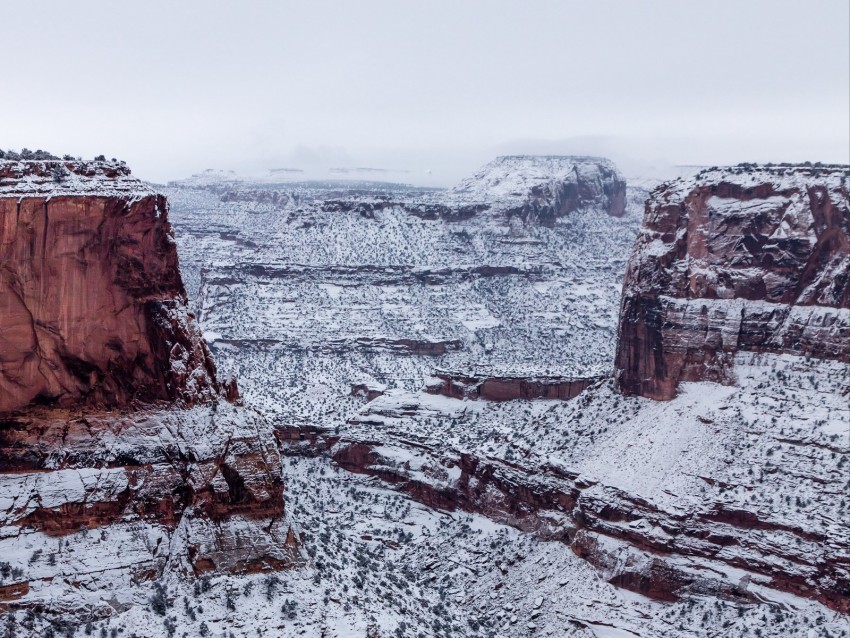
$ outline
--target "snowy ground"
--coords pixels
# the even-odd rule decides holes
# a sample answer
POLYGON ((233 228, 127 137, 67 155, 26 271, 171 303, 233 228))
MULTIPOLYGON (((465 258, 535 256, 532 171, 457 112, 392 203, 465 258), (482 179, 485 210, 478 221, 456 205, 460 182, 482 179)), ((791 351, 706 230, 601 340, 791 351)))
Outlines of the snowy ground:
POLYGON ((351 404, 347 398, 353 384, 366 381, 416 391, 436 367, 458 370, 473 368, 494 374, 588 376, 610 371, 625 262, 641 218, 642 207, 632 193, 627 214, 622 220, 594 210, 577 211, 552 227, 508 225, 485 215, 461 223, 422 219, 396 206, 380 210, 367 218, 355 212, 323 212, 321 202, 336 192, 306 189, 276 205, 251 190, 248 201, 222 201, 219 191, 173 186, 167 189, 186 287, 223 372, 236 374, 246 399, 269 416, 295 422, 320 419, 338 424, 351 404), (432 344, 445 344, 442 354, 422 354, 432 344))
MULTIPOLYGON (((372 478, 346 473, 324 458, 290 457, 287 462, 288 506, 303 529, 306 567, 288 572, 242 576, 217 576, 192 583, 170 576, 158 582, 125 586, 131 609, 105 621, 92 621, 90 635, 84 622, 70 635, 67 627, 57 627, 55 635, 267 637, 460 636, 566 636, 606 638, 700 636, 835 636, 846 636, 846 620, 817 604, 791 596, 773 596, 771 604, 743 605, 709 598, 664 605, 598 580, 595 571, 560 542, 546 542, 476 515, 439 512, 417 504, 372 478), (155 605, 157 587, 162 587, 163 604, 155 605)), ((17 615, 18 636, 50 636, 40 616, 17 615)), ((75 551, 73 538, 64 551, 75 551)))

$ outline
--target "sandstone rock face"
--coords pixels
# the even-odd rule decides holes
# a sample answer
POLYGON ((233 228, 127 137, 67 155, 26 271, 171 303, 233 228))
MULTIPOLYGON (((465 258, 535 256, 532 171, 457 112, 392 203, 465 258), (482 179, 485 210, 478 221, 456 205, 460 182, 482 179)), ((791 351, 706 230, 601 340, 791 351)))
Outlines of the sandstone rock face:
POLYGON ((730 381, 730 361, 736 351, 787 353, 850 362, 850 170, 846 167, 740 167, 729 169, 711 169, 658 187, 647 202, 644 223, 627 270, 622 303, 615 368, 620 391, 665 400, 674 397, 679 381, 730 381))
POLYGON ((0 413, 15 411, 29 404, 123 406, 135 402, 173 401, 190 404, 219 395, 222 389, 216 378, 215 366, 187 307, 165 198, 131 176, 123 164, 46 161, 0 163, 0 413))
POLYGON ((17 608, 47 608, 60 619, 103 618, 132 607, 151 582, 173 576, 191 578, 207 574, 237 574, 288 569, 300 561, 298 542, 284 508, 281 462, 268 421, 245 409, 222 402, 187 409, 147 410, 129 413, 90 411, 83 414, 55 408, 37 408, 0 421, 0 551, 13 570, 0 589, 0 607, 13 600, 17 608))
POLYGON ((771 587, 816 600, 847 614, 848 561, 840 548, 841 542, 796 526, 760 519, 752 513, 712 504, 698 512, 671 512, 647 500, 550 464, 534 467, 452 451, 438 451, 421 442, 385 436, 380 440, 311 432, 286 432, 279 435, 285 454, 309 456, 315 454, 330 455, 337 464, 348 471, 376 476, 433 509, 475 512, 546 539, 564 542, 579 556, 595 566, 607 582, 667 603, 696 595, 717 596, 747 604, 759 599, 747 586, 747 578, 739 583, 724 572, 730 567, 746 570, 771 587))
POLYGON ((280 460, 270 425, 262 416, 233 404, 239 396, 234 382, 220 384, 211 355, 187 306, 165 199, 134 178, 122 164, 45 161, 0 163, 0 549, 13 582, 0 582, 0 605, 13 599, 19 607, 49 608, 61 617, 102 617, 134 605, 135 585, 173 573, 195 576, 209 572, 239 573, 286 569, 299 561, 298 541, 285 515, 280 460))
POLYGON ((425 391, 434 394, 438 394, 457 399, 478 399, 496 401, 544 399, 564 400, 573 399, 595 382, 599 382, 603 377, 568 378, 562 377, 523 377, 478 375, 474 373, 455 372, 436 370, 432 380, 425 386, 425 391))
POLYGON ((0 464, 8 474, 0 475, 4 496, 0 517, 1 524, 57 535, 133 521, 154 521, 168 528, 175 528, 184 514, 191 511, 191 516, 220 521, 237 514, 251 519, 283 518, 283 486, 272 432, 261 418, 224 403, 189 410, 150 410, 130 413, 98 412, 75 413, 59 409, 36 409, 0 421, 0 464), (265 430, 267 442, 246 433, 265 430))

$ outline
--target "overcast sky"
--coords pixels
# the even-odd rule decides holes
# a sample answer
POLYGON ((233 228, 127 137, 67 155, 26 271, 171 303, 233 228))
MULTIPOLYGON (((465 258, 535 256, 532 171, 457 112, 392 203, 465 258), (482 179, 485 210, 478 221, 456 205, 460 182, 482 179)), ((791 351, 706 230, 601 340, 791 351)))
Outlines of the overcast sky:
POLYGON ((712 164, 746 161, 850 161, 850 2, 846 0, 425 0, 275 1, 42 0, 3 3, 3 68, 0 83, 0 148, 28 147, 86 156, 102 153, 127 160, 139 177, 162 182, 211 167, 255 173, 273 167, 371 166, 409 170, 404 181, 450 183, 494 155, 507 152, 608 154, 634 172, 645 162, 712 164))

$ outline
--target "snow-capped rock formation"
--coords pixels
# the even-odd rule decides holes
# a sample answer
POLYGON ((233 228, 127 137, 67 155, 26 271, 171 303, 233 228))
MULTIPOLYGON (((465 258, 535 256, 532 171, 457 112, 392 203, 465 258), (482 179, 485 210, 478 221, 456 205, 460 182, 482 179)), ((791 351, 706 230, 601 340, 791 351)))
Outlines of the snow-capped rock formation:
POLYGON ((582 156, 499 156, 449 190, 408 192, 406 197, 398 197, 401 193, 374 192, 370 194, 353 192, 325 201, 322 209, 330 211, 352 211, 373 219, 375 211, 398 205, 407 213, 423 219, 462 222, 480 218, 503 225, 518 222, 530 226, 553 227, 558 219, 580 210, 602 211, 614 217, 622 217, 626 211, 626 182, 613 163, 608 159, 582 156))
POLYGON ((519 155, 498 157, 448 191, 448 199, 456 208, 460 203, 468 208, 477 204, 490 207, 497 212, 509 217, 515 216, 547 225, 553 224, 556 219, 584 207, 593 207, 618 217, 625 213, 626 183, 611 161, 603 158, 576 156, 533 156, 519 155))
POLYGON ((137 595, 133 586, 150 581, 167 580, 173 575, 194 577, 206 574, 258 572, 288 568, 298 560, 297 541, 285 516, 279 457, 267 420, 223 401, 186 410, 162 409, 125 413, 90 411, 82 413, 40 408, 1 421, 0 442, 0 555, 12 571, 0 581, 0 604, 11 602, 22 608, 46 607, 61 618, 102 617, 129 607, 137 595))
POLYGON ((46 610, 60 618, 100 617, 128 609, 137 595, 132 587, 174 573, 189 575, 286 569, 299 559, 296 540, 284 514, 281 462, 268 421, 227 401, 237 399, 235 383, 220 384, 212 357, 188 308, 164 196, 132 177, 124 165, 104 162, 0 162, 0 557, 0 605, 46 610))
POLYGON ((208 172, 168 185, 182 189, 206 189, 220 194, 223 202, 251 202, 272 206, 280 210, 294 209, 302 211, 311 203, 324 212, 353 212, 372 220, 379 211, 395 207, 421 219, 460 222, 481 218, 484 222, 503 226, 517 222, 529 226, 553 227, 557 220, 581 210, 591 210, 622 218, 626 211, 626 182, 612 161, 602 158, 579 156, 548 156, 518 155, 498 157, 449 190, 416 188, 407 185, 376 182, 311 181, 270 183, 257 181, 231 180, 225 175, 208 172))
POLYGON ((166 199, 132 176, 125 165, 102 162, 0 162, 0 406, 0 413, 16 410, 30 404, 125 406, 132 402, 175 401, 187 404, 216 397, 222 392, 213 361, 186 306, 186 296, 177 266, 177 252, 168 218, 166 199))
POLYGON ((348 470, 375 475, 430 506, 451 511, 474 511, 542 537, 566 542, 577 555, 592 563, 606 581, 666 602, 704 594, 753 603, 763 594, 747 588, 750 580, 772 591, 768 599, 784 592, 816 600, 845 614, 850 610, 845 592, 850 585, 850 563, 846 551, 850 536, 838 522, 845 513, 847 500, 835 498, 846 489, 848 406, 848 364, 787 355, 737 353, 734 363, 739 380, 735 388, 707 383, 685 385, 685 391, 667 403, 618 395, 610 380, 597 382, 573 400, 494 403, 390 390, 369 402, 341 433, 287 437, 306 449, 320 450, 348 470))
POLYGON ((680 381, 707 380, 730 383, 731 360, 736 351, 787 353, 850 362, 850 170, 846 167, 775 166, 762 168, 743 165, 736 168, 703 170, 691 178, 675 180, 656 189, 647 203, 644 223, 627 270, 621 312, 616 364, 618 385, 622 392, 660 399, 671 399, 680 381))

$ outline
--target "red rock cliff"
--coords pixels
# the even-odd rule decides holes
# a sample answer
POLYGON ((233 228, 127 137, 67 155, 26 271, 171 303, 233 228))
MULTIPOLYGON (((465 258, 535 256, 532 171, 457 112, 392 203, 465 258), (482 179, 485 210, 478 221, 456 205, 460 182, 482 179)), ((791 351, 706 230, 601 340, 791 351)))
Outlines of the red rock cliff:
POLYGON ((777 352, 850 362, 850 171, 847 167, 741 167, 710 170, 660 186, 647 201, 644 224, 627 269, 621 311, 615 373, 619 389, 626 394, 636 394, 658 399, 672 399, 680 381, 729 381, 732 358, 737 351, 777 352))
POLYGON ((29 404, 124 406, 132 402, 176 401, 188 405, 220 394, 213 361, 187 308, 165 198, 132 176, 123 163, 44 161, 40 162, 0 162, 0 413, 17 410, 29 404))
POLYGON ((235 383, 224 387, 216 380, 216 368, 186 303, 165 198, 133 178, 122 164, 47 161, 43 162, 0 162, 0 553, 11 558, 12 582, 0 583, 0 610, 11 600, 17 606, 51 610, 62 619, 111 615, 116 610, 104 592, 118 592, 130 606, 136 585, 174 571, 189 574, 268 571, 291 567, 300 560, 297 540, 285 512, 280 459, 269 422, 252 411, 218 400, 235 398, 235 383), (51 552, 57 538, 75 550, 63 552, 45 564, 24 558, 21 547, 51 552), (104 593, 99 597, 80 597, 79 580, 85 579, 85 590, 104 593))

